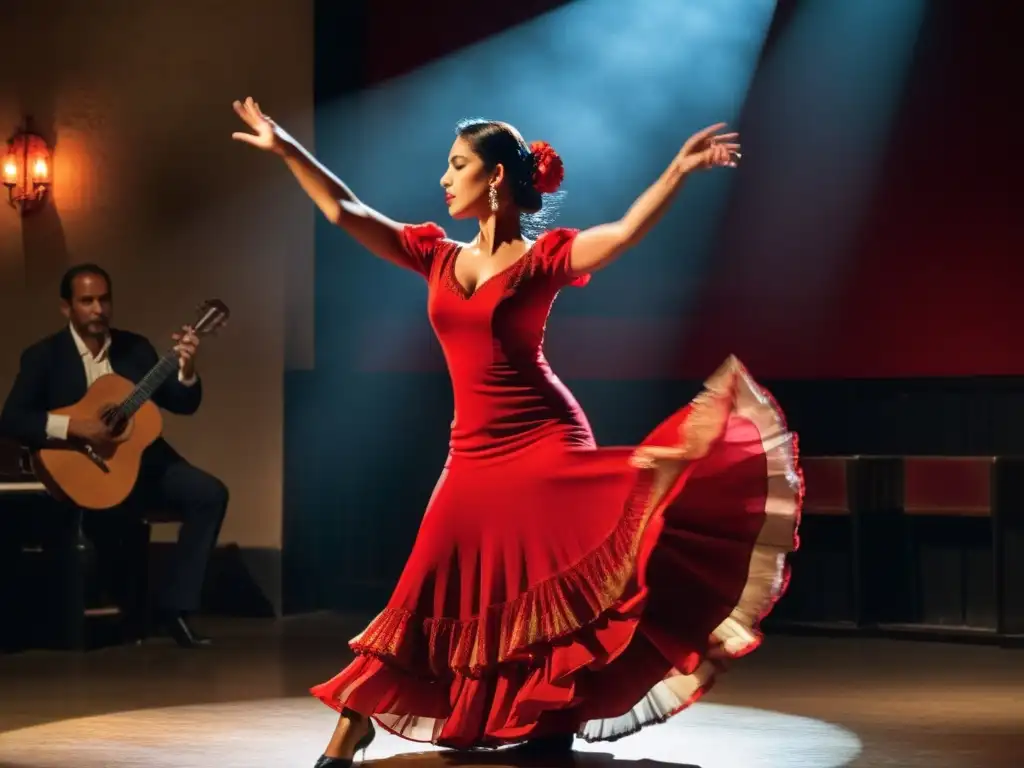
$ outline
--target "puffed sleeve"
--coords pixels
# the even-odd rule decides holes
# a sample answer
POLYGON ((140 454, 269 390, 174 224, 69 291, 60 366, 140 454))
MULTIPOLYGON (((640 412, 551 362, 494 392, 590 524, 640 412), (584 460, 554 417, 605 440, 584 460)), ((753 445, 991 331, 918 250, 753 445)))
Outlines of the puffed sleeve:
POLYGON ((421 274, 425 277, 429 277, 434 259, 440 243, 447 237, 443 228, 432 221, 420 224, 406 225, 401 231, 401 243, 407 259, 406 267, 421 274))
POLYGON ((537 271, 558 288, 567 286, 580 287, 585 286, 590 280, 590 274, 574 275, 571 266, 571 255, 572 247, 579 230, 566 228, 559 228, 548 231, 535 244, 536 252, 534 256, 537 271))

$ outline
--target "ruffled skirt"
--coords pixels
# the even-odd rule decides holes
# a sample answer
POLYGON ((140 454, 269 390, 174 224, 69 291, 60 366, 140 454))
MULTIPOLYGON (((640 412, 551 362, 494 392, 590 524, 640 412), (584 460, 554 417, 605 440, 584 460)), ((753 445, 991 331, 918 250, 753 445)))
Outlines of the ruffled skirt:
POLYGON ((614 740, 674 715, 701 697, 730 661, 755 649, 761 641, 758 624, 784 592, 788 579, 787 555, 795 550, 803 491, 795 435, 788 431, 778 406, 732 357, 706 383, 703 393, 656 428, 639 448, 576 449, 542 443, 505 463, 452 459, 428 507, 409 560, 388 605, 350 645, 357 657, 346 669, 311 692, 330 707, 371 714, 381 726, 407 739, 459 748, 492 747, 570 731, 589 741, 614 740))

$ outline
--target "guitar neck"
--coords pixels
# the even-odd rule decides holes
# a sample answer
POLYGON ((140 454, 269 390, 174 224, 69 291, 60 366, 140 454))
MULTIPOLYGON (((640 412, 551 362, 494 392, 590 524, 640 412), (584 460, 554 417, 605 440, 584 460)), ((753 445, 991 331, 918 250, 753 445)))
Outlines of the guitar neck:
POLYGON ((176 351, 170 349, 146 374, 135 387, 130 395, 119 405, 119 410, 123 418, 131 418, 142 405, 150 399, 155 391, 167 380, 169 376, 177 372, 179 368, 179 357, 176 351))

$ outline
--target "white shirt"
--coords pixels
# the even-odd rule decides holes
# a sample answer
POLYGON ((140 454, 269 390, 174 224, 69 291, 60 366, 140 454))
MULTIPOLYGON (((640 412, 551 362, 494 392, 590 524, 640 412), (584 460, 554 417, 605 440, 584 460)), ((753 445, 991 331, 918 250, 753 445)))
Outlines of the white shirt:
MULTIPOLYGON (((109 351, 111 343, 111 337, 107 336, 102 347, 97 355, 93 356, 84 342, 73 326, 69 326, 72 337, 83 362, 87 387, 91 386, 99 377, 113 373, 109 358, 109 351)), ((45 430, 47 435, 50 439, 63 441, 67 440, 70 417, 66 415, 48 413, 45 430)), ((194 375, 189 379, 185 379, 179 368, 178 381, 187 386, 195 385, 196 379, 194 375)))

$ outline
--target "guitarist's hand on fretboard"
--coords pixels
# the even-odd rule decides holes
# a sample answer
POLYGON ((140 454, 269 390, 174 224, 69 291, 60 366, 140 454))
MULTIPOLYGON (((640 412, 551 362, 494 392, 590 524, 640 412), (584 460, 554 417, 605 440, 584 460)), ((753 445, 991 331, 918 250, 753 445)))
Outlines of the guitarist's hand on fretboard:
POLYGON ((195 366, 195 359, 200 341, 198 337, 190 326, 182 326, 182 332, 173 334, 172 338, 175 343, 174 350, 179 354, 179 367, 182 379, 187 380, 193 379, 196 375, 195 366))

